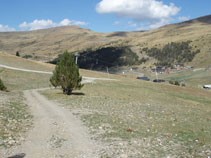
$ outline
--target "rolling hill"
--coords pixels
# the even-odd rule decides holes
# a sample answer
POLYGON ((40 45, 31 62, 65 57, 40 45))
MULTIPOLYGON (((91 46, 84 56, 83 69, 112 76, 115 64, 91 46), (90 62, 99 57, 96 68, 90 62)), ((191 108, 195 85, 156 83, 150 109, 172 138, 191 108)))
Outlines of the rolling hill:
MULTIPOLYGON (((192 62, 187 64, 197 67, 206 67, 210 65, 211 57, 211 15, 210 15, 179 23, 167 25, 157 29, 149 31, 120 32, 106 33, 99 33, 86 29, 80 28, 76 26, 69 26, 46 29, 33 31, 23 32, 6 32, 0 33, 0 52, 6 52, 11 54, 15 54, 16 50, 20 52, 21 56, 27 55, 31 55, 33 59, 37 60, 48 61, 54 59, 59 54, 66 50, 72 52, 79 51, 83 51, 89 48, 96 49, 104 47, 113 47, 126 46, 128 47, 139 56, 140 59, 147 56, 146 54, 142 54, 140 50, 147 47, 150 48, 154 47, 161 48, 165 45, 171 42, 181 42, 192 41, 191 44, 193 50, 200 49, 200 53, 196 55, 192 62)), ((150 60, 144 65, 150 65, 154 63, 154 59, 150 57, 150 60)))

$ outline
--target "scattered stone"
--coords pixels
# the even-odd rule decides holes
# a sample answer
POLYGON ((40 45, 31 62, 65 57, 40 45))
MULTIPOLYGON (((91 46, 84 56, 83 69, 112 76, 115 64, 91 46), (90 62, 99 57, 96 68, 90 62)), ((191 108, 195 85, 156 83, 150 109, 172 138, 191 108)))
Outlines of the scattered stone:
POLYGON ((26 154, 25 153, 21 153, 19 154, 18 154, 8 157, 9 158, 24 158, 26 154))

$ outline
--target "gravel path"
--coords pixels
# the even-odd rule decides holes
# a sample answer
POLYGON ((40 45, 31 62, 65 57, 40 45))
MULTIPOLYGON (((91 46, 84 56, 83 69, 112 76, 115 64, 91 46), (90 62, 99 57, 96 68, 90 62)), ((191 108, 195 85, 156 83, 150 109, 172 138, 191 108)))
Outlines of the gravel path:
POLYGON ((100 157, 96 154, 99 150, 99 146, 98 143, 90 139, 87 129, 81 124, 80 120, 74 117, 72 113, 68 110, 56 105, 55 103, 49 101, 43 96, 38 93, 37 90, 28 90, 23 92, 26 99, 26 102, 30 107, 31 112, 34 117, 34 127, 29 133, 22 145, 16 147, 3 152, 3 158, 20 153, 24 153, 26 154, 25 158, 95 158, 100 157))
MULTIPOLYGON (((0 67, 8 69, 20 71, 29 72, 35 73, 48 74, 54 74, 52 72, 40 71, 26 69, 13 67, 8 66, 0 64, 0 67)), ((103 78, 99 78, 87 77, 83 76, 82 78, 86 80, 92 81, 97 80, 113 81, 119 81, 115 79, 103 78)))

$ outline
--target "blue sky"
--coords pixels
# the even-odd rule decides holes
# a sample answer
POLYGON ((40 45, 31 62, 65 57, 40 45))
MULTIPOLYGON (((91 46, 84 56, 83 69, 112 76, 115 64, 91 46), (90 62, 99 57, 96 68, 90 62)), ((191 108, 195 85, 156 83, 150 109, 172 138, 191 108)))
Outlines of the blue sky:
POLYGON ((131 31, 154 29, 163 25, 182 21, 202 16, 211 14, 211 0, 201 0, 203 1, 195 0, 154 0, 0 0, 0 32, 8 31, 12 31, 33 30, 52 27, 70 25, 77 25, 80 27, 87 28, 97 32, 131 31))

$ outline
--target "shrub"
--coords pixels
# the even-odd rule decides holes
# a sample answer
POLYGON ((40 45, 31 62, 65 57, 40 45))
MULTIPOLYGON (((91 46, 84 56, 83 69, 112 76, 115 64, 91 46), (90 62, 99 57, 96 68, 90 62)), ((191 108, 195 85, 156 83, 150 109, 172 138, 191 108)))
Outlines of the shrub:
POLYGON ((17 56, 18 56, 19 58, 20 54, 17 50, 16 55, 17 56))
POLYGON ((174 84, 178 86, 180 86, 180 82, 179 81, 175 81, 175 83, 174 84))
POLYGON ((64 94, 71 95, 72 91, 78 89, 80 89, 84 86, 81 84, 82 78, 79 73, 79 69, 77 65, 75 63, 73 55, 67 52, 67 51, 65 52, 64 52, 56 66, 55 71, 54 69, 53 75, 50 79, 51 84, 55 87, 61 86, 62 89, 64 94))
MULTIPOLYGON (((170 80, 169 83, 173 85, 180 86, 180 82, 181 81, 176 81, 178 80, 174 81, 170 80)), ((185 87, 185 84, 183 82, 181 85, 183 87, 185 87)))
POLYGON ((5 91, 7 88, 4 84, 2 80, 0 78, 0 89, 1 91, 5 91))
POLYGON ((27 59, 32 58, 32 55, 24 55, 23 58, 27 59))
POLYGON ((170 84, 174 84, 174 81, 170 80, 169 82, 170 84))

